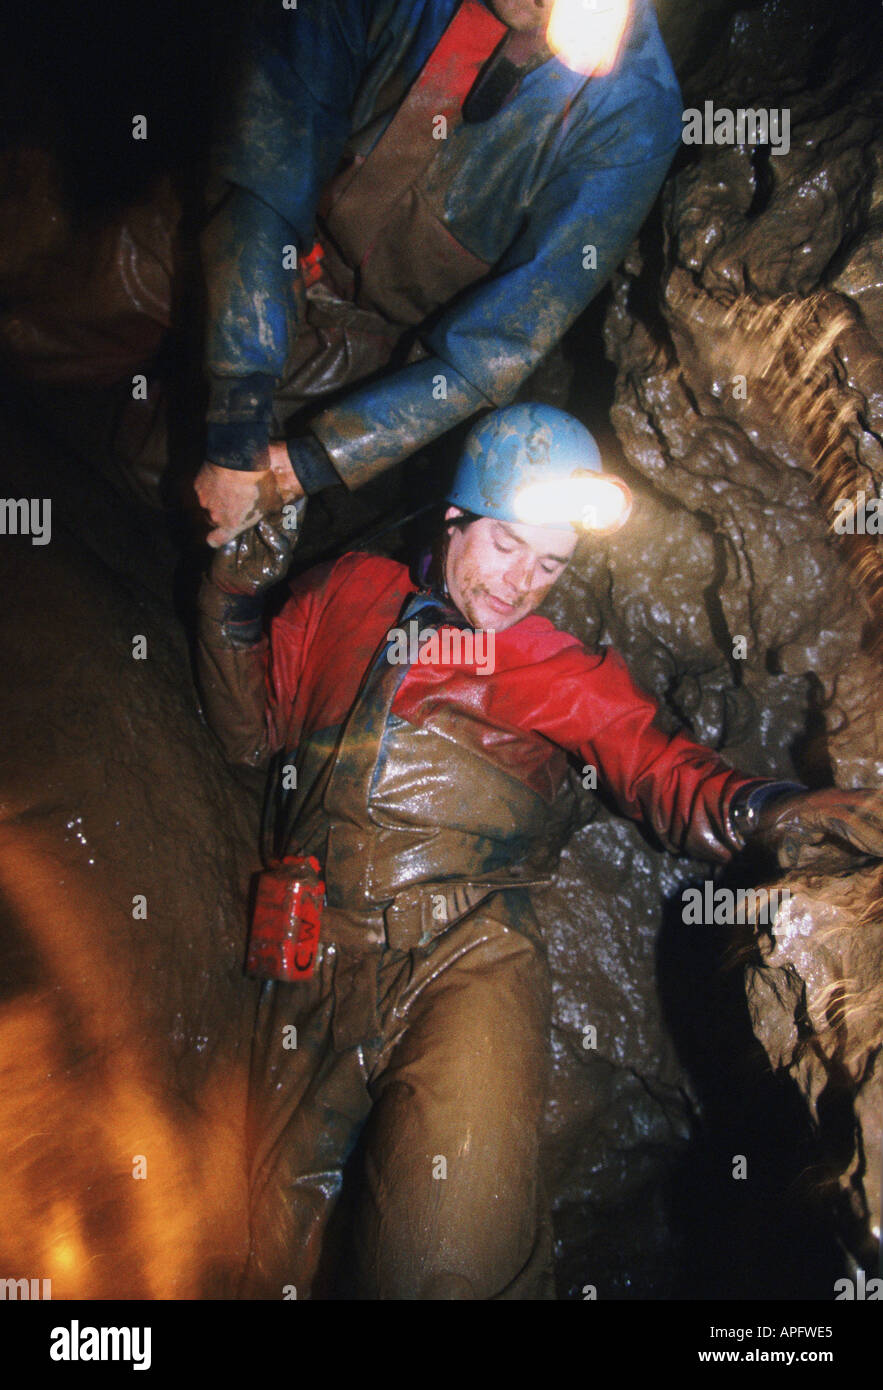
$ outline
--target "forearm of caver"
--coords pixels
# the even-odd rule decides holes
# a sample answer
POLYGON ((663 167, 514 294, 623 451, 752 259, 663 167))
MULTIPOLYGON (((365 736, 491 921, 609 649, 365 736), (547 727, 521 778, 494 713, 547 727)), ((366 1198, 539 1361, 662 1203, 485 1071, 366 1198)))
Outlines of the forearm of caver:
POLYGON ((677 740, 687 746, 679 751, 673 776, 657 787, 650 778, 651 791, 645 818, 652 824, 668 849, 699 859, 726 862, 746 847, 756 823, 757 816, 763 806, 802 789, 798 784, 751 777, 733 769, 710 750, 681 738, 677 740))
MULTIPOLYGON (((744 847, 746 840, 740 825, 739 809, 760 789, 777 784, 735 770, 711 749, 694 742, 682 732, 666 733, 660 725, 658 704, 634 686, 629 691, 626 674, 620 674, 623 688, 615 692, 622 702, 616 718, 581 750, 588 766, 596 762, 601 780, 625 813, 649 826, 668 851, 714 862, 726 862, 744 847)), ((618 673, 614 667, 610 680, 615 681, 618 673)))
POLYGON ((310 431, 323 448, 336 475, 350 490, 363 485, 464 421, 482 407, 487 408, 493 404, 453 368, 434 356, 392 372, 380 381, 351 391, 341 402, 324 411, 311 422, 310 431))
POLYGON ((491 277, 458 300, 421 339, 430 355, 354 392, 313 419, 310 428, 325 450, 339 478, 352 489, 377 476, 483 408, 505 405, 597 294, 633 239, 666 173, 675 148, 669 142, 659 154, 651 142, 651 150, 629 149, 627 165, 579 168, 578 161, 550 181, 531 205, 529 221, 491 277))
MULTIPOLYGON (((257 472, 272 465, 268 453, 272 427, 274 392, 298 330, 299 317, 294 256, 302 251, 302 238, 283 217, 246 189, 228 185, 203 235, 202 245, 207 301, 205 365, 209 388, 205 457, 214 464, 231 470, 257 472)), ((308 432, 287 446, 292 473, 306 495, 341 481, 317 437, 308 432)), ((286 498, 285 478, 277 474, 281 495, 286 498)))
POLYGON ((491 275, 453 303, 424 334, 424 345, 452 368, 492 405, 504 406, 597 295, 628 250, 654 202, 679 144, 680 130, 678 93, 649 84, 634 91, 628 103, 617 98, 614 84, 594 112, 584 111, 559 153, 547 179, 530 200, 517 235, 491 275))
POLYGON ((665 726, 659 702, 635 683, 623 659, 612 648, 602 647, 590 652, 576 644, 560 654, 552 695, 539 694, 533 721, 538 730, 582 759, 583 785, 590 790, 604 788, 624 814, 647 825, 670 852, 726 863, 744 844, 731 820, 731 807, 744 790, 764 785, 766 780, 737 772, 712 749, 694 742, 682 731, 670 732, 665 726))
POLYGON ((732 819, 732 807, 742 796, 759 785, 758 780, 736 771, 709 749, 693 744, 682 736, 675 736, 665 754, 640 779, 635 790, 643 820, 650 825, 669 851, 712 862, 726 863, 744 847, 744 841, 732 819))
POLYGON ((208 573, 203 577, 198 596, 198 672, 208 719, 231 761, 254 767, 264 766, 280 744, 275 715, 286 706, 273 698, 277 682, 269 678, 270 648, 263 629, 265 596, 282 581, 289 569, 303 505, 261 519, 257 524, 215 551, 208 573))
POLYGON ((223 467, 258 468, 267 445, 273 395, 298 328, 298 263, 315 241, 316 211, 321 191, 337 167, 350 131, 350 113, 368 58, 369 8, 360 0, 324 0, 320 6, 258 7, 247 26, 244 42, 249 54, 212 153, 212 215, 200 238, 207 295, 206 370, 210 385, 206 457, 223 467))
POLYGON ((265 467, 272 415, 274 386, 281 374, 298 326, 294 270, 285 266, 286 255, 297 249, 294 230, 277 212, 245 189, 229 185, 203 232, 201 246, 206 295, 205 369, 209 386, 205 456, 220 466, 244 470, 265 467))
POLYGON ((196 655, 197 677, 207 722, 217 737, 229 761, 254 768, 266 767, 273 751, 267 705, 267 670, 269 643, 263 631, 263 596, 227 594, 206 576, 199 590, 196 655))

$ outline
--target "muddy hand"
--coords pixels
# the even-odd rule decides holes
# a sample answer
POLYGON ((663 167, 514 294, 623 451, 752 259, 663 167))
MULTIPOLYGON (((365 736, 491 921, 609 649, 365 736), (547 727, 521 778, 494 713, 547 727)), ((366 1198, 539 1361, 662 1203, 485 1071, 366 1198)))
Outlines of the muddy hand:
POLYGON ((276 513, 284 503, 298 501, 304 494, 291 466, 286 447, 283 443, 271 442, 266 455, 267 467, 257 470, 234 470, 206 461, 195 479, 194 488, 200 504, 213 526, 206 538, 209 545, 215 548, 225 545, 238 535, 254 526, 263 516, 276 513))
POLYGON ((210 580, 220 589, 228 593, 256 595, 262 593, 281 581, 287 573, 299 532, 299 526, 306 504, 305 499, 298 503, 286 504, 272 515, 261 518, 257 524, 217 548, 210 567, 210 580))
POLYGON ((262 516, 278 507, 280 500, 273 472, 269 467, 259 470, 234 470, 206 461, 195 479, 194 487, 199 503, 213 527, 206 538, 209 545, 215 548, 224 545, 238 534, 255 525, 262 516))
POLYGON ((834 788, 821 791, 801 793, 773 801, 761 811, 756 835, 752 838, 774 853, 782 868, 806 868, 823 873, 841 870, 883 857, 883 790, 864 789, 844 790, 834 788))

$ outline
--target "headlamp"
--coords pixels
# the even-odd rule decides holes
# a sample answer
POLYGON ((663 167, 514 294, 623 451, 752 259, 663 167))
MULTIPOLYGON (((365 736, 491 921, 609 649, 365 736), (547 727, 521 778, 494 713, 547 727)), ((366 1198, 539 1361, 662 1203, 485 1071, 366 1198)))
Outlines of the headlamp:
POLYGON ((630 0, 555 0, 547 29, 546 40, 549 47, 569 69, 585 75, 604 76, 614 69, 630 16, 630 0))
POLYGON ((578 471, 568 477, 547 479, 529 483, 519 490, 513 501, 513 509, 521 522, 536 526, 570 526, 596 534, 608 534, 620 529, 627 520, 632 508, 632 495, 626 484, 619 479, 588 471, 578 471))

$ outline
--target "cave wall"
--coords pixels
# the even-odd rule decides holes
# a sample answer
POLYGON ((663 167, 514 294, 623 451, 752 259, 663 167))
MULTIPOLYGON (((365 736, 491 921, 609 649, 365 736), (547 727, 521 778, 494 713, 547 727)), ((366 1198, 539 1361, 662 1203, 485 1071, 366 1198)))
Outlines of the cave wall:
MULTIPOLYGON (((865 8, 790 4, 689 6, 661 3, 660 16, 689 106, 790 108, 790 151, 708 145, 683 148, 651 218, 614 281, 602 330, 615 373, 612 442, 637 498, 629 526, 587 558, 590 598, 576 576, 553 597, 551 615, 588 640, 608 640, 626 657, 636 678, 700 739, 745 771, 824 785, 878 785, 883 754, 877 645, 879 546, 832 534, 838 496, 879 495, 883 461, 883 325, 881 321, 881 92, 879 20, 865 8)), ((658 854, 633 827, 602 813, 575 836, 543 908, 556 978, 556 1078, 548 1128, 557 1195, 563 1292, 572 1297, 598 1273, 603 1293, 674 1290, 746 1297, 748 1287, 830 1298, 838 1249, 867 1259, 879 1230, 881 1095, 873 1063, 879 1048, 879 890, 876 875, 855 875, 849 884, 789 879, 798 927, 774 928, 748 976, 750 1021, 727 961, 736 944, 727 930, 683 926, 677 905, 680 889, 709 870, 658 854), (693 1216, 713 1190, 712 1238, 729 1237, 724 1275, 693 1229, 679 1287, 660 1222, 679 1227, 678 1172, 685 1152, 693 1169, 693 1216), (732 1179, 732 1156, 748 1150, 750 1176, 742 1191, 732 1179), (859 1001, 853 1015, 835 1001, 852 990, 859 1001), (597 1048, 582 1046, 589 1024, 597 1026, 597 1048), (821 1093, 839 1100, 820 1114, 821 1093)), ((600 365, 584 331, 563 350, 572 374, 570 406, 592 419, 600 365)))
POLYGON ((259 986, 242 976, 247 884, 255 868, 259 795, 233 778, 199 713, 182 614, 176 607, 176 551, 163 518, 126 498, 12 412, 3 401, 0 493, 30 497, 35 477, 52 503, 51 543, 37 546, 26 536, 6 536, 0 546, 0 643, 6 671, 0 690, 0 1261, 3 1277, 51 1279, 53 1299, 231 1297, 247 1248, 244 1131, 249 1044, 259 986))
POLYGON ((757 962, 748 969, 746 985, 753 1027, 776 1071, 793 1077, 807 1105, 820 1140, 819 1162, 808 1178, 816 1195, 821 1193, 836 1215, 852 1274, 858 1264, 873 1272, 879 1261, 881 1170, 883 1163, 883 1114, 880 1067, 880 1022, 883 1017, 883 923, 880 919, 881 878, 879 869, 872 868, 835 880, 786 879, 792 895, 777 915, 774 931, 762 937, 757 962))

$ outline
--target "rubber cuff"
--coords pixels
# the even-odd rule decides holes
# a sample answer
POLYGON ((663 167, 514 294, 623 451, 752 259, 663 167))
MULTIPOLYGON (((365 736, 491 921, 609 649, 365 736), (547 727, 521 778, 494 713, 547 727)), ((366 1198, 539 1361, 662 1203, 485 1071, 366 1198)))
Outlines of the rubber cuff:
POLYGON ((808 788, 803 784, 787 781, 771 782, 752 789, 747 796, 746 803, 750 810, 758 813, 767 803, 785 796, 807 792, 808 788))
POLYGON ((256 471, 262 467, 258 460, 266 453, 269 440, 268 426, 254 423, 227 422, 223 423, 209 423, 206 428, 205 449, 206 458, 219 466, 235 471, 256 471))
POLYGON ((784 781, 779 782, 767 781, 757 784, 744 786, 737 791, 729 804, 728 813, 729 824, 737 839, 743 847, 758 828, 761 811, 765 805, 787 796, 805 792, 809 789, 803 784, 784 781))
POLYGON ((292 468, 305 494, 311 496, 328 487, 340 484, 342 480, 334 468, 329 456, 314 435, 306 434, 287 441, 287 449, 292 468))

